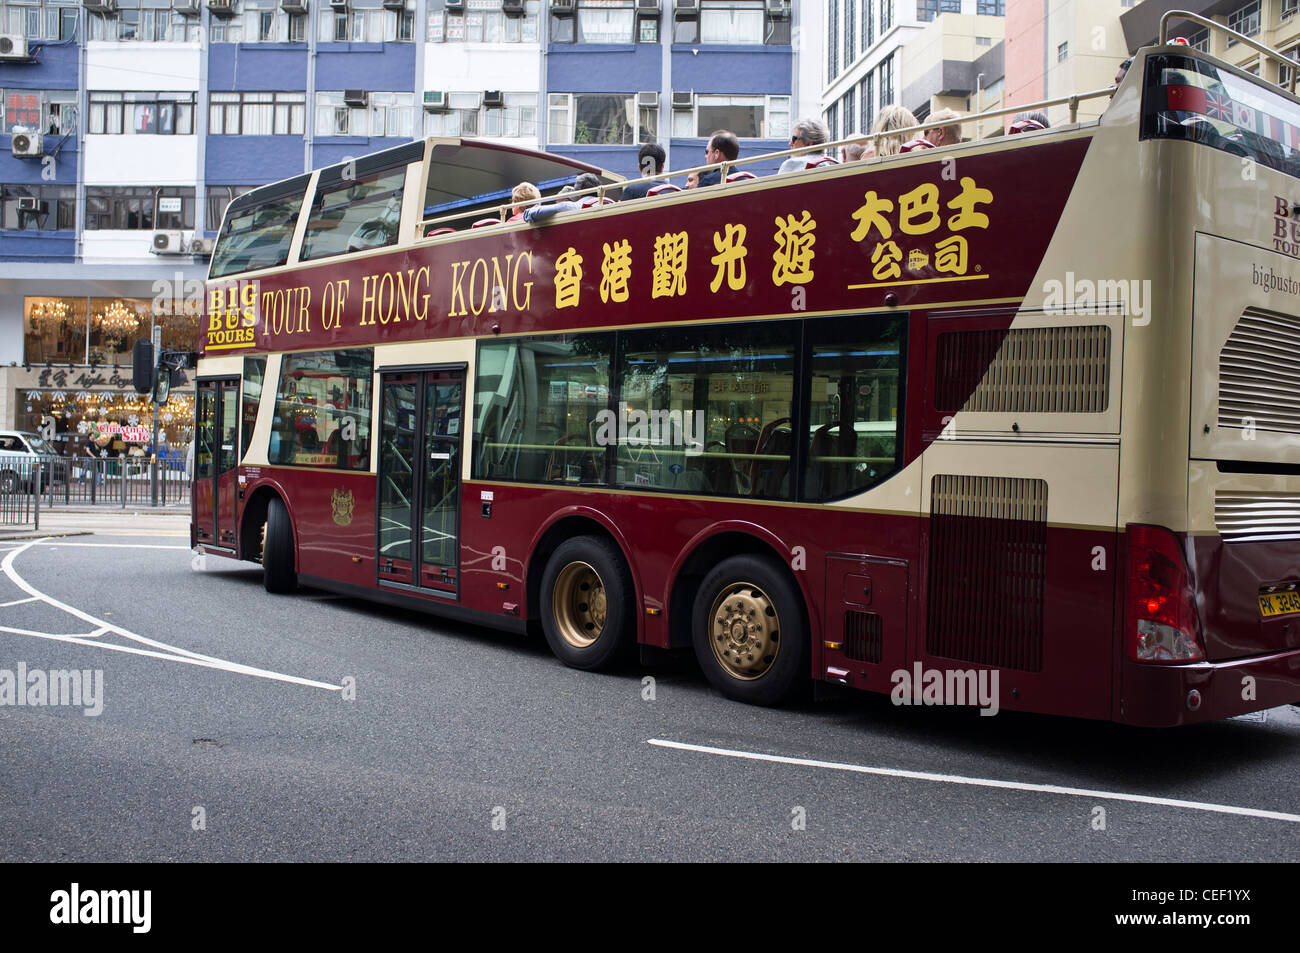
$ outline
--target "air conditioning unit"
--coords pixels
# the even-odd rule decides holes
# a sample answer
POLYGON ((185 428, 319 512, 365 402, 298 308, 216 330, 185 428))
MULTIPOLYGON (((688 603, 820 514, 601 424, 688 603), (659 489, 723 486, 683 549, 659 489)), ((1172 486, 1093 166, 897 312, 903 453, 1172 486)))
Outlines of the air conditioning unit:
POLYGON ((502 6, 503 12, 507 17, 521 17, 525 15, 525 4, 524 0, 503 0, 502 6))
POLYGON ((88 12, 97 13, 104 15, 112 15, 116 13, 117 5, 115 0, 82 0, 82 5, 88 12))
POLYGON ((214 240, 200 237, 196 237, 190 243, 189 254, 197 256, 210 256, 214 247, 214 240))
POLYGON ((673 91, 671 104, 673 109, 682 110, 691 110, 694 106, 694 95, 692 91, 673 91))
POLYGON ((208 0, 208 9, 213 16, 226 19, 234 17, 236 13, 235 0, 208 0))
POLYGON ((433 112, 446 112, 449 108, 448 94, 444 91, 424 91, 423 96, 423 105, 426 111, 433 112))
POLYGON ((656 91, 643 91, 637 93, 637 104, 638 108, 658 108, 659 104, 659 93, 656 91))
POLYGON ((18 204, 18 209, 21 212, 36 213, 43 213, 48 211, 48 203, 35 197, 19 197, 18 204))
POLYGON ((767 13, 770 19, 783 20, 790 18, 790 4, 785 0, 767 0, 767 13))
POLYGON ((29 58, 27 39, 24 35, 2 34, 0 38, 0 61, 14 61, 25 60, 29 58))
POLYGON ((16 126, 13 130, 11 141, 11 154, 16 157, 39 157, 43 155, 43 138, 40 133, 30 131, 23 127, 16 126))
POLYGON ((694 19, 698 17, 699 13, 699 0, 675 0, 674 9, 676 19, 694 19))
POLYGON ((662 7, 661 0, 636 0, 636 12, 640 15, 657 15, 661 13, 662 7))
POLYGON ((329 0, 330 7, 336 11, 346 11, 349 6, 349 0, 329 0))
POLYGON ((307 0, 281 0, 280 6, 283 11, 290 14, 306 14, 308 10, 307 0))
POLYGON ((345 106, 356 108, 363 108, 367 106, 368 102, 368 95, 366 91, 362 89, 350 89, 344 91, 343 96, 345 106))
POLYGON ((386 9, 397 11, 404 11, 406 7, 406 0, 382 0, 382 6, 386 9))
POLYGON ((184 233, 179 231, 161 231, 153 233, 150 252, 160 255, 180 255, 185 253, 184 233))
POLYGON ((559 17, 571 17, 575 15, 576 9, 576 0, 551 0, 550 6, 552 15, 559 17))
POLYGON ((486 108, 498 109, 504 107, 504 99, 502 91, 498 90, 486 90, 483 95, 483 106, 486 108))
POLYGON ((465 0, 445 0, 445 9, 447 13, 454 13, 459 14, 464 12, 465 8, 465 0))
POLYGON ((180 15, 188 17, 197 17, 201 15, 201 5, 200 0, 173 0, 173 10, 180 15))

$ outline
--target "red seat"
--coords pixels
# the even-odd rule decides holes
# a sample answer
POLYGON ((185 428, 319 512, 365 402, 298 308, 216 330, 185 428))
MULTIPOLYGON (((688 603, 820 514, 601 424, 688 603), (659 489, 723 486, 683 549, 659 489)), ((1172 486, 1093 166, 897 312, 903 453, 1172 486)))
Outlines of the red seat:
POLYGON ((814 155, 806 158, 804 169, 806 170, 840 164, 838 159, 829 155, 814 155))
POLYGON ((441 227, 426 233, 425 238, 439 235, 453 233, 456 229, 449 227, 441 227))
POLYGON ((1012 123, 1008 130, 1008 134, 1017 134, 1046 128, 1043 124, 1033 119, 1021 119, 1012 123))
POLYGON ((474 222, 472 226, 474 228, 497 226, 502 224, 499 219, 491 218, 485 218, 474 222))
POLYGON ((589 208, 594 207, 599 204, 615 204, 614 200, 608 197, 599 198, 595 195, 583 196, 579 203, 582 208, 589 208))
POLYGON ((900 146, 900 153, 904 153, 912 151, 916 151, 933 148, 935 147, 928 139, 919 136, 900 146))
POLYGON ((758 178, 755 174, 751 172, 743 170, 737 170, 728 174, 725 181, 730 183, 731 182, 743 181, 758 178))
POLYGON ((648 190, 647 196, 654 196, 682 191, 681 187, 673 183, 665 183, 655 186, 648 190))

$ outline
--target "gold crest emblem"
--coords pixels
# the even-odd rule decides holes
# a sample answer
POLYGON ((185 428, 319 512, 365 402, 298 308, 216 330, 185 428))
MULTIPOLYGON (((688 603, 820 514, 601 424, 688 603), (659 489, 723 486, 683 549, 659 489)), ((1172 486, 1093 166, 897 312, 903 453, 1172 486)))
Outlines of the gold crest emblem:
POLYGON ((332 518, 337 525, 346 526, 352 523, 354 507, 354 497, 352 492, 336 488, 331 497, 331 506, 332 518))

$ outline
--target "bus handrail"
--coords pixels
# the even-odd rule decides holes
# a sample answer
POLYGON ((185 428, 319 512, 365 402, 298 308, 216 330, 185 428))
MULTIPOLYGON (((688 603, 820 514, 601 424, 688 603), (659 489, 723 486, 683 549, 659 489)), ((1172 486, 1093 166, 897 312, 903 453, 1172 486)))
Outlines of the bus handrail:
POLYGON ((1190 12, 1181 10, 1170 10, 1163 14, 1160 21, 1159 41, 1161 45, 1167 44, 1170 25, 1175 20, 1186 20, 1210 29, 1219 30, 1240 42, 1288 67, 1290 73, 1289 90, 1294 96, 1296 88, 1297 61, 1287 57, 1280 52, 1254 40, 1248 36, 1232 29, 1226 25, 1190 12))
MULTIPOLYGON (((900 129, 884 132, 856 134, 836 141, 692 167, 584 189, 521 203, 512 201, 497 206, 479 209, 469 213, 463 211, 421 220, 417 226, 418 241, 427 240, 422 231, 450 222, 462 220, 471 214, 481 218, 501 215, 519 205, 537 205, 557 201, 573 201, 593 194, 602 201, 609 190, 620 190, 630 185, 648 183, 663 183, 673 178, 719 170, 722 181, 730 171, 745 165, 821 152, 851 144, 870 140, 878 153, 881 139, 899 137, 912 138, 916 134, 932 129, 1021 113, 1066 104, 1070 111, 1069 125, 1076 122, 1079 102, 1112 95, 1116 87, 1111 86, 1089 92, 1058 97, 1038 102, 973 113, 953 119, 931 121, 900 129)), ((883 161, 899 157, 878 155, 873 158, 883 161)), ((449 234, 460 234, 470 230, 464 229, 449 234)), ((603 207, 599 204, 591 208, 603 207)))

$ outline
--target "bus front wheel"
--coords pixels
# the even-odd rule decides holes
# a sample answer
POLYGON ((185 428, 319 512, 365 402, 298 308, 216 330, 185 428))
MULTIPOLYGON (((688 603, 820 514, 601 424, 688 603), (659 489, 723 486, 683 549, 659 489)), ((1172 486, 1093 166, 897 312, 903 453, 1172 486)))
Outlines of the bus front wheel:
POLYGON ((627 653, 635 638, 635 621, 633 609, 633 588, 630 573, 617 547, 603 538, 588 536, 568 539, 555 550, 548 561, 541 581, 540 604, 543 631, 553 653, 567 666, 584 670, 598 670, 610 667, 627 653))
POLYGON ((272 593, 285 593, 293 591, 298 583, 294 565, 294 551, 292 527, 285 503, 278 498, 272 498, 268 503, 262 558, 265 590, 272 593))
POLYGON ((699 664, 712 685, 731 699, 758 705, 777 705, 790 700, 807 684, 807 635, 798 590, 782 569, 771 560, 751 555, 736 555, 723 561, 707 574, 696 596, 693 614, 693 643, 699 664))

